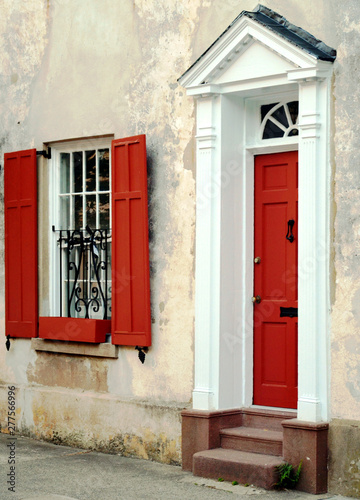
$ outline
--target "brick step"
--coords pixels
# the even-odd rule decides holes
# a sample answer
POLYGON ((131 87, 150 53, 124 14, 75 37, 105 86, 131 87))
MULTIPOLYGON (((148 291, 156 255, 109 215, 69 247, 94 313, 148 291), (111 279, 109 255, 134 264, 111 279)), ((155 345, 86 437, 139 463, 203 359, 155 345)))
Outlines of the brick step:
POLYGON ((283 429, 281 423, 283 420, 295 418, 297 416, 296 412, 292 412, 279 410, 272 410, 252 408, 248 408, 242 410, 242 426, 249 427, 280 431, 282 432, 283 429))
POLYGON ((247 427, 235 427, 237 428, 223 429, 220 431, 221 443, 222 448, 230 449, 261 454, 265 454, 275 456, 282 456, 282 447, 283 433, 279 431, 247 427))
POLYGON ((278 457, 229 449, 218 448, 195 453, 193 457, 193 475, 216 479, 222 478, 228 481, 236 481, 241 484, 250 484, 267 489, 272 489, 278 480, 276 467, 283 463, 282 457, 278 457))

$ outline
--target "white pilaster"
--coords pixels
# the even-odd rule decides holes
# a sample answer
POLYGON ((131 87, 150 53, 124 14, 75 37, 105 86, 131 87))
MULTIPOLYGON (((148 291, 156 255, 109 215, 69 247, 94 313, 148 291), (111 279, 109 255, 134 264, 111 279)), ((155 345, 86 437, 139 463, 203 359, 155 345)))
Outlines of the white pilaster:
POLYGON ((209 410, 217 408, 219 368, 218 358, 216 354, 219 340, 220 304, 220 224, 221 184, 220 177, 221 173, 219 157, 218 132, 215 127, 218 99, 216 95, 211 94, 197 99, 197 123, 196 146, 197 167, 196 180, 196 261, 195 277, 196 287, 195 312, 195 384, 193 392, 193 409, 209 410))
POLYGON ((299 316, 298 325, 298 419, 316 422, 328 419, 328 370, 329 300, 329 286, 328 282, 329 266, 329 192, 330 172, 328 150, 328 129, 329 118, 328 81, 316 77, 305 79, 299 79, 299 127, 300 131, 299 144, 299 213, 298 280, 299 316))

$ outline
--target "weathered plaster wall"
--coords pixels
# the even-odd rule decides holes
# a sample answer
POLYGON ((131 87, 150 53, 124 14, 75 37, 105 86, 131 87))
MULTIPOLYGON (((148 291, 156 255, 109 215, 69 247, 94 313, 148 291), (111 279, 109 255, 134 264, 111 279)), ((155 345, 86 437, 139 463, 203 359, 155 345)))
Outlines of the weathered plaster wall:
POLYGON ((332 330, 332 411, 333 417, 350 419, 360 415, 360 212, 360 171, 358 167, 360 156, 359 150, 360 140, 360 123, 359 119, 360 105, 358 86, 360 71, 359 53, 360 13, 358 2, 349 1, 343 17, 337 20, 338 29, 341 34, 339 42, 334 91, 335 103, 335 197, 336 208, 335 231, 335 249, 336 293, 333 307, 332 330))
MULTIPOLYGON (((16 393, 18 430, 23 434, 33 437, 52 441, 56 444, 63 444, 114 453, 120 453, 127 456, 135 455, 145 459, 150 459, 172 464, 179 464, 181 460, 181 443, 180 434, 181 430, 180 413, 182 407, 172 403, 157 404, 153 402, 120 398, 115 395, 84 390, 80 391, 67 388, 19 385, 16 393)), ((6 422, 7 400, 5 387, 0 385, 1 422, 6 422)), ((6 426, 2 425, 2 430, 6 433, 6 426)))
POLYGON ((335 117, 334 154, 334 199, 336 214, 334 228, 334 281, 334 300, 332 312, 331 353, 331 414, 335 420, 331 423, 329 437, 330 454, 329 471, 329 489, 334 492, 356 497, 360 496, 359 452, 360 446, 360 211, 360 172, 358 167, 360 146, 360 105, 358 87, 360 72, 359 50, 360 12, 358 1, 346 1, 346 9, 336 19, 336 29, 339 35, 337 63, 335 69, 334 100, 335 117))
POLYGON ((330 423, 329 436, 329 472, 328 485, 329 491, 347 496, 358 498, 360 497, 360 420, 335 419, 330 423))
MULTIPOLYGON (((177 83, 177 79, 192 61, 192 35, 198 20, 199 2, 90 1, 85 3, 80 1, 55 0, 51 1, 29 1, 24 8, 21 1, 5 2, 3 16, 12 19, 0 27, 3 53, 5 54, 1 92, 5 102, 0 139, 3 152, 32 147, 43 149, 44 142, 109 134, 120 137, 146 133, 148 150, 152 325, 153 343, 142 366, 133 348, 121 348, 117 360, 32 352, 28 340, 15 340, 8 354, 1 342, 0 380, 19 386, 19 428, 51 440, 55 430, 64 442, 75 442, 74 434, 83 430, 82 445, 104 447, 106 440, 132 440, 131 451, 141 456, 172 462, 180 461, 180 435, 179 410, 190 403, 193 381, 193 343, 194 301, 193 292, 195 192, 193 152, 194 105, 177 83), (160 440, 167 452, 141 452, 141 447, 160 440), (109 411, 101 433, 94 431, 94 416, 109 411), (68 391, 66 419, 60 398, 61 391, 68 391), (93 416, 77 418, 79 411, 87 409, 93 416), (91 398, 84 397, 84 391, 91 391, 91 398)), ((39 218, 40 236, 47 223, 46 162, 38 163, 42 187, 39 202, 39 218)), ((41 255, 40 309, 46 311, 47 255, 41 255)), ((2 326, 4 293, 1 289, 2 326)))

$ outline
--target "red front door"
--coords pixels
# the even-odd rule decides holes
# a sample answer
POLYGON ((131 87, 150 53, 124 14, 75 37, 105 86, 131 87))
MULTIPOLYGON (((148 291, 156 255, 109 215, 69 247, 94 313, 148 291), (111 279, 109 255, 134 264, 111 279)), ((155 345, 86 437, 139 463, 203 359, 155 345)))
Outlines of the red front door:
POLYGON ((298 237, 298 157, 297 152, 288 152, 255 157, 255 211, 254 272, 254 354, 254 404, 274 407, 297 408, 297 259, 298 237))

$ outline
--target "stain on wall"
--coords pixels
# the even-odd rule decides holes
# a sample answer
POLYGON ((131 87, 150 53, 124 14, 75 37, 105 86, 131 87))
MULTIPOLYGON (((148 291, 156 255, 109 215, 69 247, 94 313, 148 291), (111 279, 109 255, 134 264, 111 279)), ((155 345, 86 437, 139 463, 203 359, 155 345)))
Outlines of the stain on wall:
POLYGON ((360 494, 360 457, 359 453, 360 447, 360 421, 355 421, 334 419, 330 425, 328 441, 329 443, 329 491, 343 495, 352 497, 359 498, 360 494))
POLYGON ((180 415, 181 407, 174 404, 161 405, 137 400, 130 398, 126 399, 107 394, 100 395, 92 391, 85 391, 79 392, 64 388, 58 388, 46 389, 33 387, 24 389, 26 396, 21 398, 31 400, 33 421, 32 425, 26 425, 25 418, 18 429, 24 434, 61 444, 112 453, 118 453, 128 456, 133 456, 160 461, 166 463, 177 464, 181 463, 181 443, 180 434, 181 422, 180 415))
POLYGON ((38 354, 35 364, 29 364, 27 376, 29 384, 38 384, 47 386, 62 387, 66 387, 72 389, 88 390, 98 392, 108 392, 107 382, 108 362, 104 362, 101 358, 81 356, 54 355, 49 353, 44 352, 38 354))

